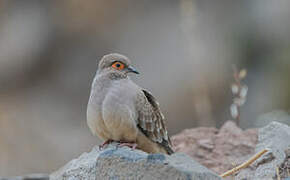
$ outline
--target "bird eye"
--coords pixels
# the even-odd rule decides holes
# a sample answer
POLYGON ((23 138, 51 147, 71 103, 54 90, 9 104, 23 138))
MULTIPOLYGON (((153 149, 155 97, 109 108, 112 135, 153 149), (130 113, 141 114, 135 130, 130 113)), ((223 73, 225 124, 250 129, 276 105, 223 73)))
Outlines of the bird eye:
POLYGON ((123 63, 119 62, 116 62, 112 64, 112 67, 115 69, 120 70, 124 69, 125 65, 123 63))

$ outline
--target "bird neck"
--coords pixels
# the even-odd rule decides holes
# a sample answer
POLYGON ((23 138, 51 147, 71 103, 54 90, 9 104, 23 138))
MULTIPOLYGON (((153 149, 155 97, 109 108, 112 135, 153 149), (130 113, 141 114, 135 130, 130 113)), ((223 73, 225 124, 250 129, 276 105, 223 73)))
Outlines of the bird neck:
POLYGON ((128 78, 127 74, 123 72, 115 71, 104 71, 100 72, 97 72, 97 76, 98 76, 103 79, 112 80, 117 80, 124 79, 128 78))
POLYGON ((100 73, 97 73, 94 79, 92 86, 92 88, 99 89, 104 89, 108 88, 115 82, 121 80, 129 79, 129 78, 126 74, 114 72, 104 72, 100 73))
POLYGON ((121 78, 118 75, 117 78, 114 74, 110 73, 108 74, 102 73, 97 73, 93 81, 91 89, 90 99, 89 103, 90 102, 96 105, 101 105, 103 101, 103 100, 108 92, 108 89, 115 83, 121 80, 129 79, 129 77, 121 78))

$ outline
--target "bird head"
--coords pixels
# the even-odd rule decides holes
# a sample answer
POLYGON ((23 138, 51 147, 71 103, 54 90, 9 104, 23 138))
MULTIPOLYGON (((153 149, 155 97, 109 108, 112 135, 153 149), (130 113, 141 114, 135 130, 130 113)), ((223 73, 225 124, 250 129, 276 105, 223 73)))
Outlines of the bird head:
POLYGON ((119 79, 120 78, 126 78, 128 73, 132 73, 139 74, 139 72, 131 65, 131 61, 125 56, 117 53, 114 53, 103 56, 104 57, 100 60, 97 73, 107 73, 119 79))

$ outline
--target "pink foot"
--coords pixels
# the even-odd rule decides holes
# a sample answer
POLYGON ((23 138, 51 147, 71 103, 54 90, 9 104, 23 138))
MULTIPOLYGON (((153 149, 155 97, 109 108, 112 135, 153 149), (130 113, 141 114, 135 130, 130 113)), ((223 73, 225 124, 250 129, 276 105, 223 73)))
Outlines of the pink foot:
POLYGON ((117 145, 120 147, 122 147, 126 146, 132 149, 133 150, 135 150, 137 146, 137 144, 136 143, 126 142, 121 142, 117 145))
POLYGON ((115 142, 113 140, 109 139, 110 140, 106 140, 103 144, 99 145, 99 150, 103 149, 104 147, 113 142, 115 142))

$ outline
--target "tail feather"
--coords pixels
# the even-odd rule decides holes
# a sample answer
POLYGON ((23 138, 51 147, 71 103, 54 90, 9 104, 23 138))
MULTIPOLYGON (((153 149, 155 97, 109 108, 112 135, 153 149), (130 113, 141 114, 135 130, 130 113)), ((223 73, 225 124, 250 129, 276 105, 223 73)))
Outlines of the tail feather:
POLYGON ((165 149, 169 156, 170 155, 174 153, 174 152, 170 145, 169 145, 167 141, 161 141, 163 142, 159 144, 165 149))

